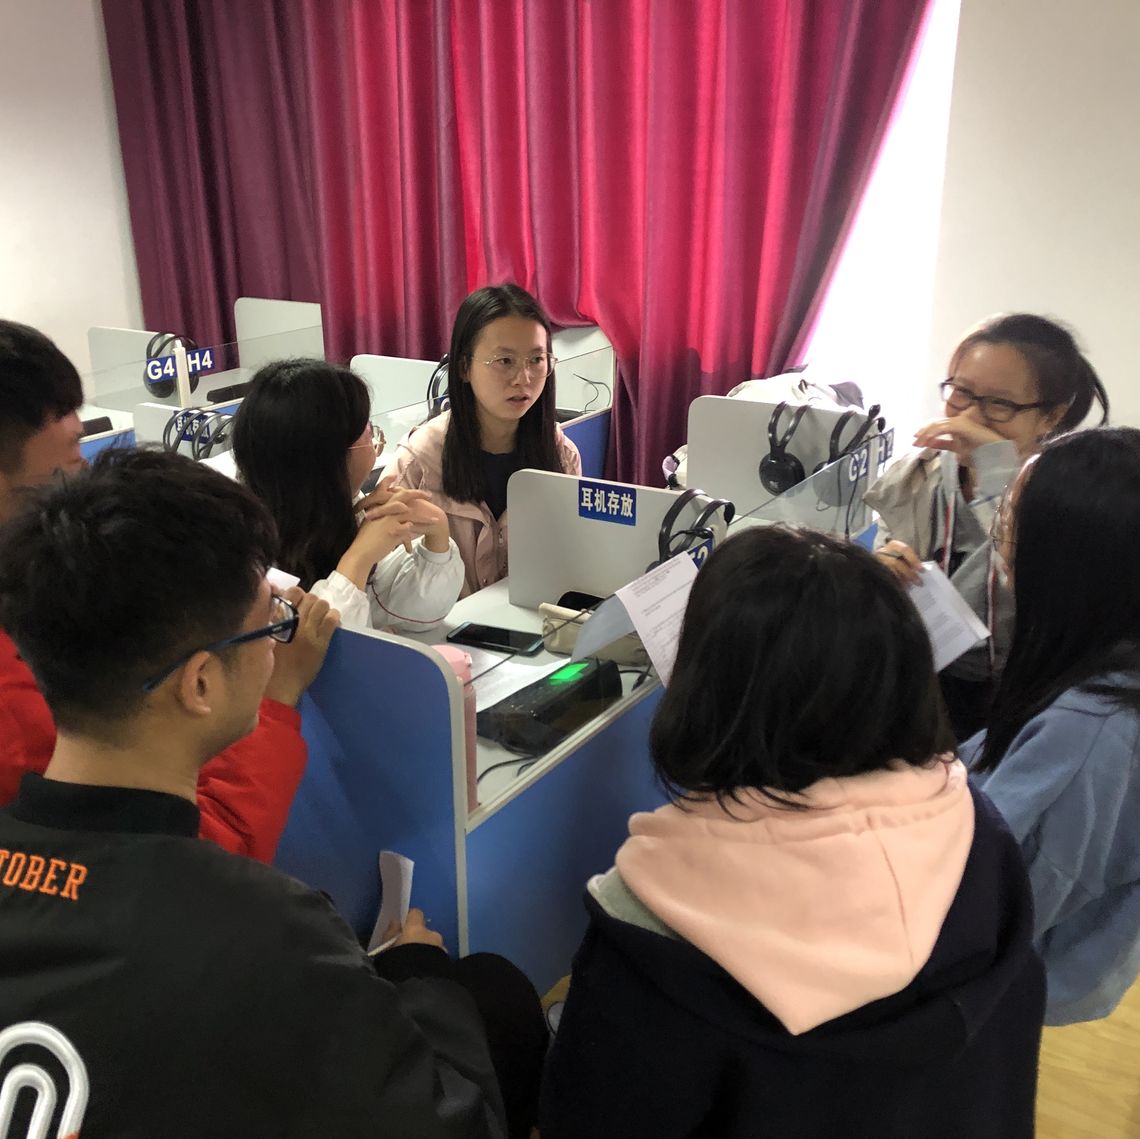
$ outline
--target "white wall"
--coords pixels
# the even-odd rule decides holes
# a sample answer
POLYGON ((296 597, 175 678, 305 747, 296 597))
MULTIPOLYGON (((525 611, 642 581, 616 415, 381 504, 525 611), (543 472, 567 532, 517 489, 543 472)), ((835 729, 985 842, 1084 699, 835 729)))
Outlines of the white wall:
POLYGON ((1114 422, 1140 425, 1140 123, 1140 3, 1135 0, 962 0, 936 274, 929 377, 938 378, 963 328, 997 310, 1039 311, 1072 324, 1110 393, 1114 422))
POLYGON ((0 0, 0 316, 35 325, 53 338, 84 374, 91 368, 86 335, 91 324, 141 327, 141 305, 99 0, 0 0))

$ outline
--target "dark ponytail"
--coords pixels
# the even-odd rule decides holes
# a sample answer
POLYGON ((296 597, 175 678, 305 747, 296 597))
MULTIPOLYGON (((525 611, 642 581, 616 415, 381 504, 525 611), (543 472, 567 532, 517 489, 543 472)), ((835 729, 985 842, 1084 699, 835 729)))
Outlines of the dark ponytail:
POLYGON ((1028 362, 1036 377, 1039 399, 1052 407, 1063 406, 1067 409, 1051 434, 1057 435, 1080 426, 1096 402, 1101 408, 1101 425, 1109 421, 1109 398, 1102 382, 1080 349, 1072 333, 1064 326, 1043 316, 1025 313, 997 315, 985 321, 965 338, 954 353, 951 372, 966 352, 980 344, 1007 345, 1018 351, 1028 362))

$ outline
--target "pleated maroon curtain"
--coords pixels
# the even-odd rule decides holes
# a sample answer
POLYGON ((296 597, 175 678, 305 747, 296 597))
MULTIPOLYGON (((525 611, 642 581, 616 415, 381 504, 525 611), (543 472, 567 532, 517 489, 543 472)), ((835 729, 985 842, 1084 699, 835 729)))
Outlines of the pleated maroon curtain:
POLYGON ((923 0, 102 0, 146 321, 211 339, 232 334, 232 301, 240 294, 320 301, 328 348, 336 359, 364 351, 431 358, 444 352, 454 310, 477 285, 512 280, 536 293, 558 324, 598 323, 614 342, 620 361, 611 465, 619 478, 658 482, 660 457, 683 439, 690 399, 784 367, 805 333, 876 153, 926 7, 923 0))

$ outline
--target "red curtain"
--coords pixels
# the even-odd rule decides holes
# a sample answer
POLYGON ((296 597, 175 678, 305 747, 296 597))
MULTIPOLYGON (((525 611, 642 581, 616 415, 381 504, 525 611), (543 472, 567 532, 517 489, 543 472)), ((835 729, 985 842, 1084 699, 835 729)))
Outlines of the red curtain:
POLYGON ((926 0, 241 0, 102 0, 147 324, 215 339, 232 334, 232 300, 240 294, 320 301, 331 358, 366 351, 431 358, 445 351, 452 315, 465 293, 480 284, 514 280, 536 293, 559 325, 598 323, 616 345, 620 363, 610 467, 619 478, 659 483, 660 458, 683 439, 690 399, 785 367, 805 332, 875 156, 926 7, 926 0))

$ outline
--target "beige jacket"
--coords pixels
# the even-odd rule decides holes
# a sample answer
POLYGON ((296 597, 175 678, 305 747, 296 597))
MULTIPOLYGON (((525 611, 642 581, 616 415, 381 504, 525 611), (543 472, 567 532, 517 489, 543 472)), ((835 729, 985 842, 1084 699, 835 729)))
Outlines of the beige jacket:
MULTIPOLYGON (((504 578, 508 571, 507 511, 496 521, 485 502, 461 502, 446 496, 442 489, 442 450, 451 412, 445 412, 413 430, 397 445, 393 468, 397 486, 426 490, 447 515, 452 538, 458 547, 465 568, 465 578, 460 597, 464 597, 504 578)), ((576 447, 558 427, 557 444, 563 474, 581 475, 581 457, 576 447)))

